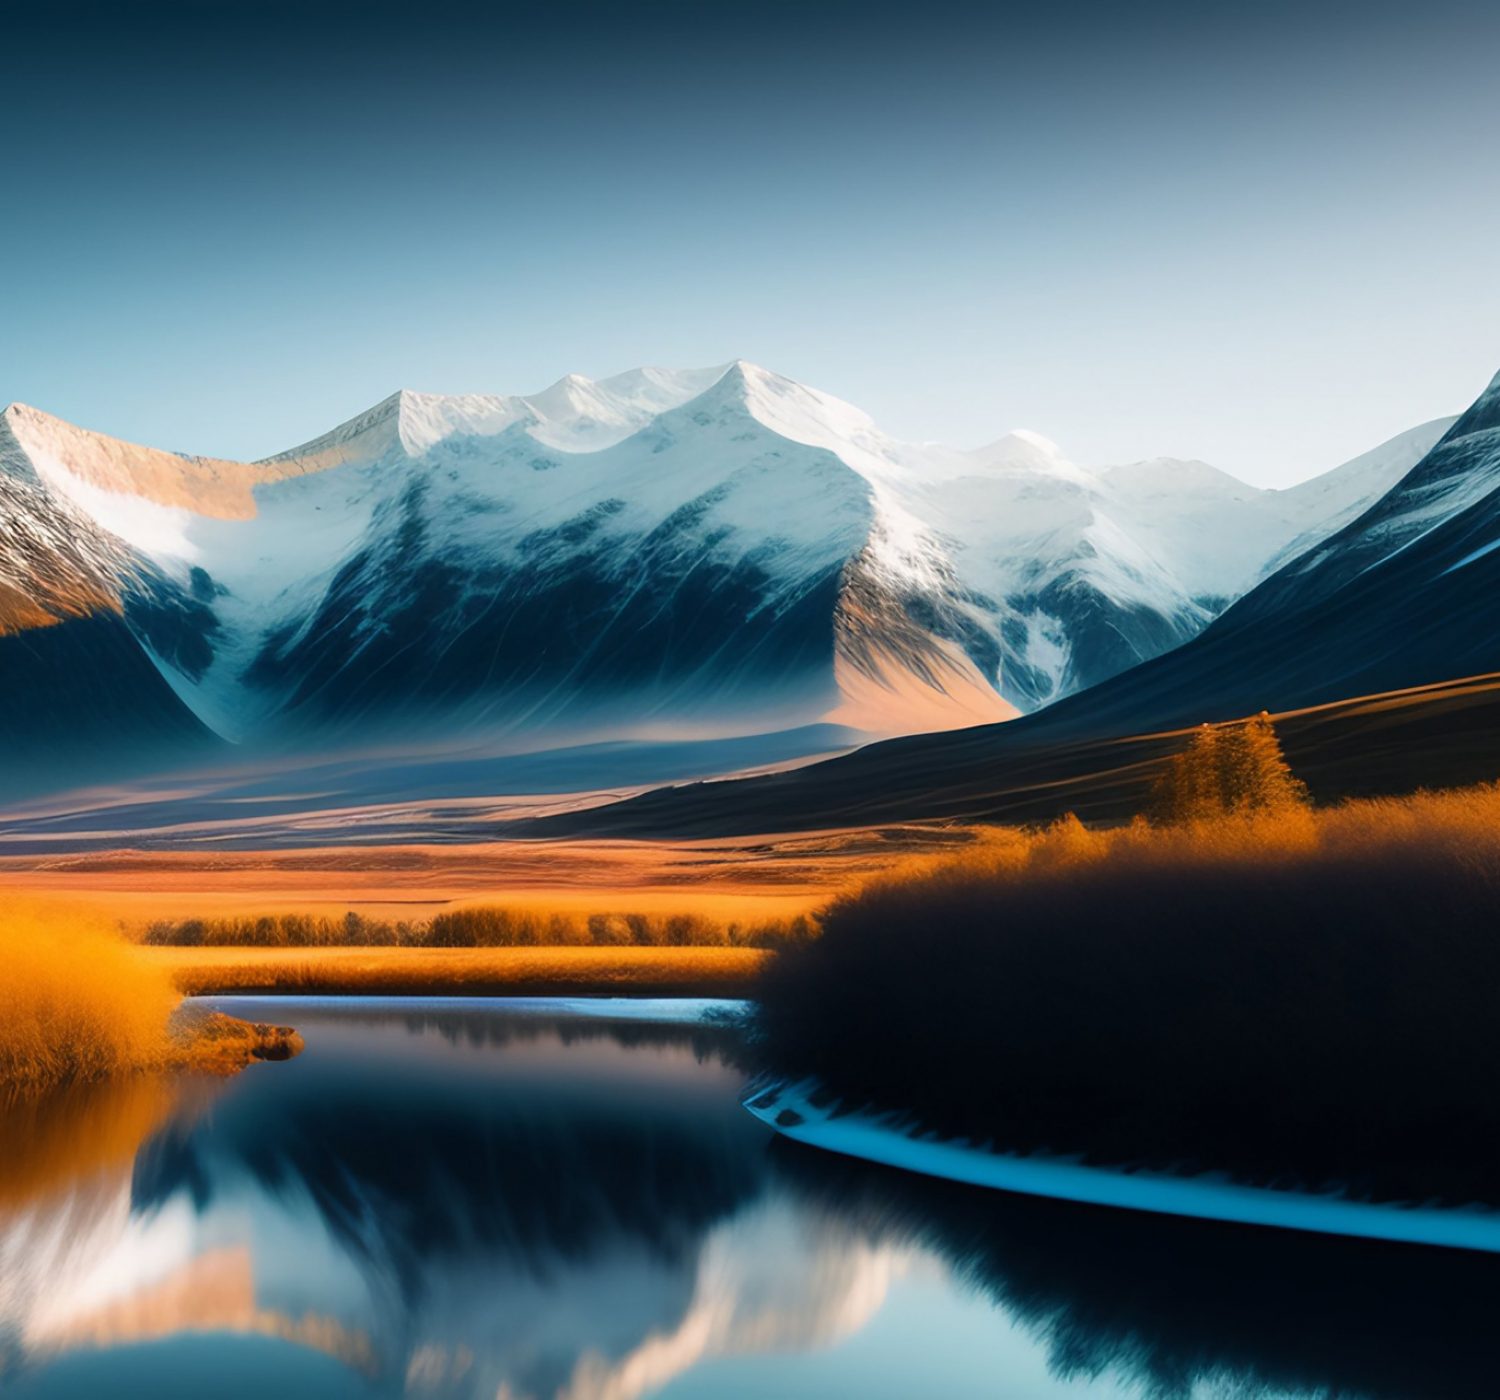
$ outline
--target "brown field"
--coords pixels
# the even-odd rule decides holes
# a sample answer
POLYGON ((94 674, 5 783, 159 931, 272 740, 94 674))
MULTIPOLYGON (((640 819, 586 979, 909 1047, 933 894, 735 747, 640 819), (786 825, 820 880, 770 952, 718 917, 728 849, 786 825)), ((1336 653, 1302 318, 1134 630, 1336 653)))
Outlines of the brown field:
POLYGON ((338 917, 348 911, 390 921, 427 919, 454 909, 502 904, 511 909, 584 916, 624 911, 655 915, 689 914, 725 922, 757 923, 807 914, 856 882, 909 856, 942 851, 971 838, 961 829, 915 824, 787 836, 707 841, 520 841, 459 845, 347 847, 265 851, 118 851, 0 858, 0 890, 51 897, 104 912, 131 929, 154 921, 289 914, 338 917))
POLYGON ((200 995, 271 991, 297 994, 747 996, 770 953, 746 948, 336 948, 280 949, 212 947, 208 948, 138 948, 132 955, 154 974, 169 976, 183 994, 200 995))

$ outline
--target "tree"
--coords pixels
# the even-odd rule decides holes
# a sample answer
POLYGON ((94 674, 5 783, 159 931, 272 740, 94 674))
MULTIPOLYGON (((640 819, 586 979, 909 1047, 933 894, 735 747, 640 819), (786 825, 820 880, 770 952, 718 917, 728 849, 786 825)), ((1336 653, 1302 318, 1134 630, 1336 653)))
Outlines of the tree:
POLYGON ((1226 809, 1234 812, 1283 810, 1307 805, 1310 799, 1305 785, 1295 777, 1286 761, 1269 715, 1263 710, 1259 715, 1223 732, 1219 742, 1219 766, 1222 797, 1226 809))
POLYGON ((1152 819, 1162 824, 1175 825, 1210 820, 1232 814, 1284 811, 1308 804, 1308 791, 1287 765, 1269 715, 1264 712, 1239 724, 1216 727, 1204 725, 1196 731, 1186 750, 1173 758, 1152 789, 1152 819))
POLYGON ((1153 787, 1151 807, 1153 820, 1166 825, 1179 825, 1212 818, 1221 814, 1223 809, 1219 778, 1219 731, 1205 723, 1196 730, 1185 751, 1173 757, 1153 787))

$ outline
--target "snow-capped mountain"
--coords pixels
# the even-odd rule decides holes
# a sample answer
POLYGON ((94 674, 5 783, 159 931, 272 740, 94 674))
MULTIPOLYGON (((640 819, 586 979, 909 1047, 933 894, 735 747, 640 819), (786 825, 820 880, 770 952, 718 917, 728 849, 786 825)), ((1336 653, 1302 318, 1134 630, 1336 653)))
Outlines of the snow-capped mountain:
POLYGON ((1099 689, 1087 707, 1076 703, 1057 719, 1073 726, 1142 728, 1231 717, 1263 708, 1285 709, 1500 670, 1500 634, 1490 602, 1500 584, 1500 379, 1498 374, 1478 400, 1450 426, 1431 451, 1379 498, 1280 567, 1227 611, 1193 643, 1099 689))
POLYGON ((1408 449, 1428 436, 1424 428, 1298 488, 1337 528, 1301 535, 1271 558, 1272 571, 1188 644, 1133 670, 1051 712, 1044 727, 1050 737, 1137 732, 1236 717, 1262 709, 1283 710, 1500 670, 1500 634, 1489 601, 1500 582, 1500 379, 1498 374, 1478 400, 1446 429, 1415 466, 1406 466, 1408 449), (1372 502, 1360 499, 1364 481, 1391 478, 1391 486, 1372 502))
MULTIPOLYGON (((1407 791, 1423 783, 1461 785, 1495 778, 1493 677, 1500 672, 1500 620, 1492 601, 1500 590, 1500 380, 1500 374, 1413 469, 1400 471, 1403 440, 1354 464, 1398 479, 1376 502, 1267 577, 1190 642, 1011 724, 899 738, 791 771, 725 782, 664 788, 592 810, 553 815, 522 827, 528 836, 707 837, 916 820, 1046 820, 1068 809, 1114 819, 1141 808, 1150 761, 1179 744, 1172 734, 1198 724, 1237 719, 1260 711, 1305 712, 1284 726, 1290 755, 1302 775, 1329 796, 1407 791)), ((1346 469, 1296 489, 1350 514, 1351 472, 1346 469)))
POLYGON ((638 370, 594 383, 573 375, 532 397, 397 394, 319 439, 255 465, 195 458, 124 444, 17 404, 0 418, 0 668, 0 732, 98 754, 145 736, 164 746, 218 740, 244 745, 511 745, 588 738, 746 734, 826 722, 874 735, 948 728, 1010 717, 1090 685, 1191 638, 1286 551, 1314 544, 1386 489, 1448 425, 1430 424, 1293 491, 1259 491, 1199 463, 1160 461, 1089 472, 1035 433, 1015 433, 975 452, 895 440, 850 405, 749 364, 696 371, 638 370))

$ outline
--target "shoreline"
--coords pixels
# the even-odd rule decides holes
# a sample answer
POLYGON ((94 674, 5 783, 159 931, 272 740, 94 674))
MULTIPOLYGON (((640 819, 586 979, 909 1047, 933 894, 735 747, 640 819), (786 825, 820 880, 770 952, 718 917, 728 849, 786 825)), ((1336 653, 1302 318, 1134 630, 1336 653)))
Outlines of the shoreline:
POLYGON ((815 1084, 775 1082, 751 1089, 742 1104, 750 1114, 785 1138, 818 1150, 976 1188, 1096 1206, 1225 1223, 1495 1254, 1500 1253, 1500 1211, 1478 1207, 1439 1207, 1413 1203, 1378 1204, 1328 1193, 1319 1194, 1246 1185, 1221 1174, 1182 1175, 1086 1165, 1075 1158, 1001 1153, 959 1138, 947 1139, 899 1124, 894 1115, 865 1109, 847 1110, 834 1101, 818 1105, 815 1084))

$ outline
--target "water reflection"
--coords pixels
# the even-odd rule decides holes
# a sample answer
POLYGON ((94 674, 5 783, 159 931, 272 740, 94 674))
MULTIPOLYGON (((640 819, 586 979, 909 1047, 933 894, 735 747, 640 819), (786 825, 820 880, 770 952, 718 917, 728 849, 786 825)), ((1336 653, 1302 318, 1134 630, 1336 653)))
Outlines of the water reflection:
POLYGON ((0 1100, 0 1327, 0 1378, 15 1368, 24 1349, 49 1327, 52 1305, 63 1290, 80 1289, 83 1280, 97 1272, 103 1255, 129 1231, 131 1222, 130 1172, 139 1149, 170 1116, 176 1099, 173 1086, 160 1079, 136 1077, 109 1084, 70 1089, 45 1096, 27 1095, 0 1100))
POLYGON ((1049 1369, 1061 1379, 1089 1380, 1111 1374, 1131 1380, 1147 1395, 1169 1397, 1226 1392, 1234 1395, 1357 1396, 1378 1400, 1491 1398, 1496 1392, 1495 1300, 1500 1296, 1500 1261, 1491 1255, 1335 1238, 1052 1202, 961 1187, 780 1144, 775 1149, 781 1181, 815 1209, 837 1210, 869 1242, 928 1253, 1022 1324, 1047 1352, 1049 1369))
POLYGON ((148 1342, 146 1386, 188 1371, 207 1344, 230 1356, 232 1336, 282 1348, 289 1360, 275 1383, 286 1397, 327 1393, 330 1357, 358 1394, 616 1400, 649 1395, 753 1394, 751 1365, 777 1365, 777 1384, 800 1393, 922 1394, 946 1323, 979 1314, 944 1360, 971 1394, 1056 1394, 1476 1396, 1494 1391, 1487 1313, 1500 1273, 1488 1257, 1330 1241, 1058 1205, 940 1186, 777 1143, 738 1106, 743 1050, 732 1030, 484 1010, 369 1011, 309 1010, 298 1018, 309 1048, 297 1062, 256 1067, 208 1100, 195 1086, 134 1085, 3 1121, 4 1141, 24 1146, 0 1175, 0 1374, 40 1394, 89 1393, 78 1359, 148 1342), (939 1331, 874 1364, 859 1346, 918 1317, 918 1300, 939 1331))

